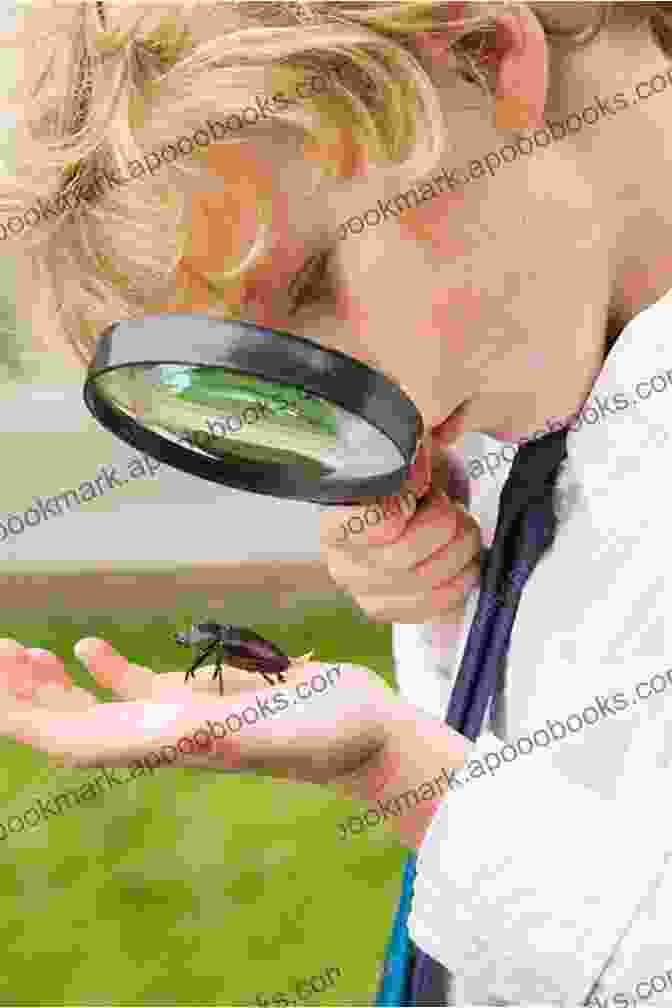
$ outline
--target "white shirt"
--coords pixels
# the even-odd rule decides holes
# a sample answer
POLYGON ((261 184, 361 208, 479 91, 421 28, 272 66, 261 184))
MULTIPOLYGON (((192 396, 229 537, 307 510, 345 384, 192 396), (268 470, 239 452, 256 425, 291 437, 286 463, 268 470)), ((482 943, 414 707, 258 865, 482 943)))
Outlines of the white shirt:
MULTIPOLYGON (((654 304, 630 322, 611 350, 585 407, 596 407, 567 439, 568 457, 555 491, 559 522, 556 540, 526 583, 517 612, 502 686, 490 719, 459 775, 465 786, 446 793, 421 845, 409 930, 415 943, 454 973, 459 1003, 581 1004, 609 976, 610 990, 624 990, 672 967, 672 899, 657 907, 654 892, 672 882, 664 870, 666 854, 672 851, 670 772, 672 749, 672 665, 672 492, 672 304, 654 304), (656 906, 647 928, 670 950, 668 962, 650 962, 645 953, 623 956, 623 940, 641 925, 642 908, 656 906), (473 761, 501 751, 506 741, 515 744, 483 776, 473 761), (565 725, 565 739, 551 739, 545 719, 565 725)), ((394 624, 394 653, 400 690, 415 706, 444 716, 479 597, 477 588, 469 596, 461 637, 452 645, 440 643, 441 629, 435 625, 394 624)), ((495 473, 471 480, 471 509, 482 523, 486 545, 493 533, 500 490, 511 466, 504 460, 495 473)), ((485 451, 500 452, 503 444, 478 435, 485 451)), ((647 1004, 661 1003, 660 994, 651 994, 647 1004)), ((672 999, 672 971, 667 996, 672 999)))

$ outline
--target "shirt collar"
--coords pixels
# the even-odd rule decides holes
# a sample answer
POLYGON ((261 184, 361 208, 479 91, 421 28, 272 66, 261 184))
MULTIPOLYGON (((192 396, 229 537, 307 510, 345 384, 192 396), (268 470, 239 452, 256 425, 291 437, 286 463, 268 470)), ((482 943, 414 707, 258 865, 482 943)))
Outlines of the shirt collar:
POLYGON ((655 490, 650 481, 657 470, 663 472, 665 448, 669 452, 672 427, 672 305, 656 303, 645 310, 628 323, 608 355, 590 395, 576 420, 571 424, 567 438, 567 467, 573 478, 581 484, 592 509, 599 511, 605 520, 610 503, 614 515, 627 500, 630 506, 636 498, 641 512, 651 504, 649 494, 644 505, 642 490, 655 490), (619 507, 615 507, 612 487, 618 489, 619 507))

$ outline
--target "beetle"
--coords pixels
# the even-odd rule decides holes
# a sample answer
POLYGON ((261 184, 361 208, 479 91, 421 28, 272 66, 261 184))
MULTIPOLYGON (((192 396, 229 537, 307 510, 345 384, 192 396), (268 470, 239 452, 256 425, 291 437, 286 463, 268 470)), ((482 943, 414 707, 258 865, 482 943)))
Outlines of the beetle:
POLYGON ((178 645, 202 649, 184 676, 186 685, 190 677, 195 679, 195 669, 209 657, 213 656, 215 660, 215 671, 212 678, 218 678, 220 696, 223 696, 222 662, 237 668, 260 674, 270 686, 286 682, 283 673, 291 666, 310 660, 312 651, 297 659, 290 658, 276 645, 248 628, 211 621, 195 623, 187 633, 175 633, 175 640, 178 645), (273 681, 272 675, 277 676, 277 682, 273 681))

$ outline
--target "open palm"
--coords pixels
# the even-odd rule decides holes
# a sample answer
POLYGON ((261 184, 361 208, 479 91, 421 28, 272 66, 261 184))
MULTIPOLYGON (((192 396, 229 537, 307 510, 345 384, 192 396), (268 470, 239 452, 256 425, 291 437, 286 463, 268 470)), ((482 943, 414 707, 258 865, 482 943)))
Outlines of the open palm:
POLYGON ((223 665, 224 696, 219 697, 218 684, 210 679, 211 668, 200 669, 198 679, 185 686, 182 673, 154 674, 150 669, 130 663, 105 641, 90 638, 78 643, 75 651, 99 684, 112 689, 120 699, 102 704, 89 692, 74 686, 61 660, 50 652, 26 648, 12 640, 0 640, 0 731, 77 768, 130 766, 143 759, 157 766, 192 766, 232 772, 258 769, 274 776, 327 784, 347 780, 384 746, 398 698, 375 673, 362 666, 308 662, 287 669, 287 684, 261 688, 256 677, 230 666, 223 665))

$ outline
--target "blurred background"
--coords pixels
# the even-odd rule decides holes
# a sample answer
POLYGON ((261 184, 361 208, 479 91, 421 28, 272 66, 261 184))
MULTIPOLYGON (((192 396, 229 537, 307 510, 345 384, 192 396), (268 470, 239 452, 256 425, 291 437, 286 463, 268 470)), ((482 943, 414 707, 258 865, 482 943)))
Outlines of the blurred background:
MULTIPOLYGON (((10 1005, 255 1005, 257 993, 270 1002, 278 991, 290 994, 294 982, 332 970, 333 986, 303 1002, 318 1005, 370 1005, 399 889, 404 851, 384 827, 342 840, 336 825, 364 808, 321 788, 253 776, 226 777, 201 771, 164 769, 0 840, 0 879, 5 910, 1 928, 0 1003, 10 1005)), ((391 627, 371 624, 333 584, 319 561, 318 508, 220 488, 161 466, 160 471, 8 536, 0 545, 0 634, 59 654, 80 686, 93 684, 72 654, 73 643, 86 634, 104 637, 128 658, 162 671, 185 667, 185 653, 173 643, 172 633, 205 616, 252 626, 295 656, 314 648, 320 660, 364 663, 392 681, 391 627)), ((0 523, 43 500, 94 479, 105 465, 124 470, 135 453, 95 424, 82 403, 80 378, 58 356, 33 351, 28 320, 16 317, 14 264, 8 244, 0 260, 0 431, 2 442, 0 523)), ((0 738, 1 824, 69 788, 81 788, 96 772, 59 769, 26 746, 0 738)), ((11 171, 14 164, 12 115, 0 108, 0 161, 11 171)), ((15 80, 14 52, 2 49, 0 91, 9 99, 15 80)), ((0 32, 10 32, 15 10, 2 5, 0 32)))
MULTIPOLYGON (((396 906, 406 852, 384 825, 343 839, 337 824, 366 808, 319 787, 250 775, 232 776, 166 768, 1 839, 0 874, 6 923, 0 925, 0 1005, 241 1005, 292 1002, 294 983, 331 972, 332 985, 298 1004, 356 1006, 373 1004, 379 971, 396 906)), ((123 479, 137 453, 97 425, 83 404, 80 371, 57 353, 37 350, 28 319, 16 316, 16 269, 8 241, 0 258, 0 432, 3 466, 0 491, 0 633, 28 646, 48 648, 63 658, 75 681, 106 699, 74 657, 72 647, 83 635, 104 637, 129 659, 160 671, 185 668, 190 656, 174 644, 173 633, 205 618, 251 626, 295 657, 313 649, 318 660, 364 664, 394 683, 391 626, 371 623, 348 596, 335 587, 319 557, 319 507, 226 489, 163 466, 89 501, 60 503, 61 512, 25 527, 25 511, 69 491, 115 467, 123 479)), ((99 772, 59 769, 26 746, 0 738, 0 824, 59 793, 82 787, 99 772)), ((0 169, 14 170, 13 120, 9 105, 16 78, 15 52, 3 46, 0 57, 0 169)), ((466 460, 502 446, 478 434, 467 434, 459 444, 466 460)), ((473 505, 493 492, 495 482, 490 475, 471 481, 473 505)), ((0 40, 12 31, 16 8, 0 5, 0 40)))

